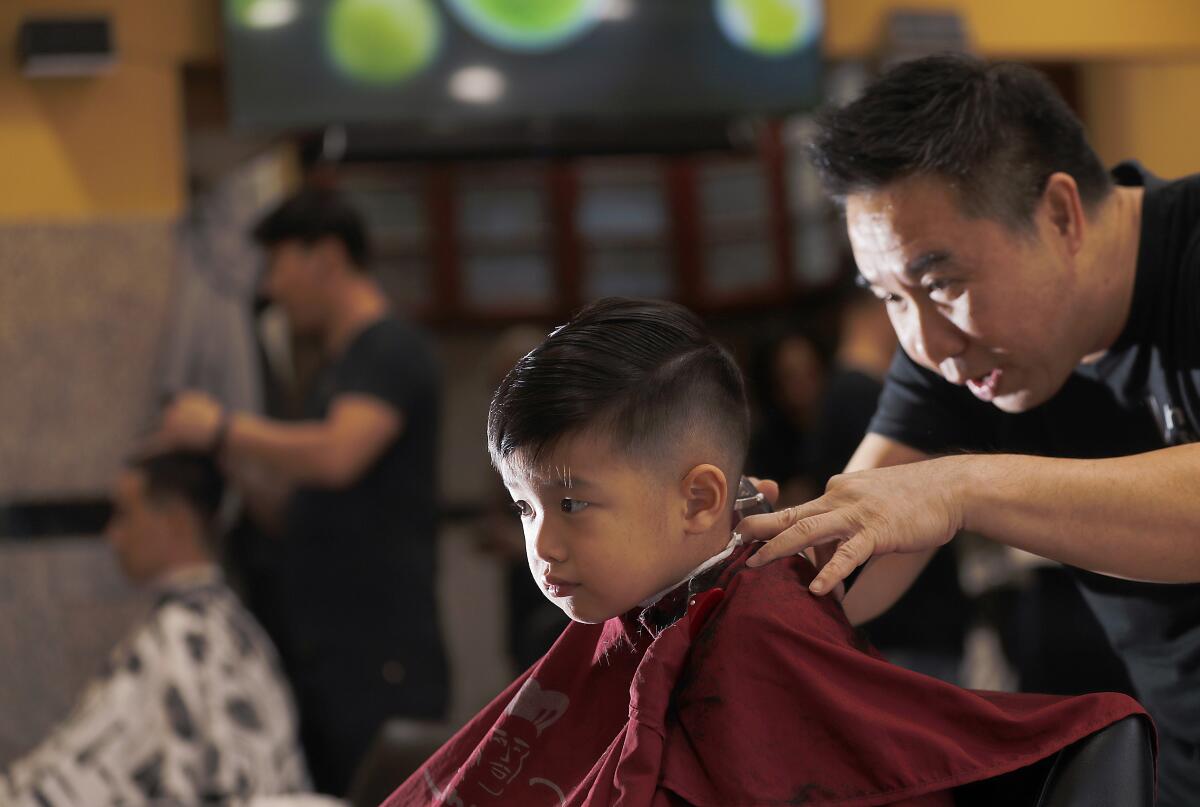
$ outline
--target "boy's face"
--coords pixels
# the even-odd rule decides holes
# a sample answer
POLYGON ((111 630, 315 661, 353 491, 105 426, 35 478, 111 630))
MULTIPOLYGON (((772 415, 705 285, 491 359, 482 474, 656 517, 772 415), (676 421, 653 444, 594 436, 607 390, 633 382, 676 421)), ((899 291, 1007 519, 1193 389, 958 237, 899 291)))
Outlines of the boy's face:
POLYGON ((545 595, 575 621, 594 624, 621 614, 677 582, 722 548, 685 531, 687 504, 682 477, 666 469, 667 463, 638 466, 611 450, 606 441, 586 434, 562 439, 540 465, 549 472, 531 475, 507 465, 501 472, 522 520, 528 561, 533 576, 545 595))

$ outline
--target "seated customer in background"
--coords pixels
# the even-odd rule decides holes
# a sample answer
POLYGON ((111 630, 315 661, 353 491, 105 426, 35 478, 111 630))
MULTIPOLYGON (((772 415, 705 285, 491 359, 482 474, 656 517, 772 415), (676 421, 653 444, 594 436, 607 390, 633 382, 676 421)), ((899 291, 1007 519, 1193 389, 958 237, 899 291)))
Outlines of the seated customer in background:
POLYGON ((953 803, 948 789, 1030 764, 1123 717, 1142 712, 1134 701, 1118 694, 1074 698, 970 692, 889 664, 855 635, 837 602, 807 592, 815 571, 803 556, 752 570, 744 562, 755 551, 731 531, 748 430, 744 385, 736 364, 687 309, 669 303, 609 299, 590 305, 517 363, 495 392, 488 419, 489 450, 523 521, 530 570, 545 594, 573 620, 550 651, 460 731, 390 797, 386 805, 680 804, 941 805, 953 803))
POLYGON ((210 459, 194 454, 176 453, 135 460, 119 475, 114 488, 114 512, 105 532, 129 580, 153 586, 159 594, 152 612, 112 651, 104 672, 89 684, 71 716, 34 750, 0 774, 0 804, 22 807, 224 803, 228 800, 309 790, 308 777, 298 742, 295 711, 272 644, 225 584, 212 558, 210 541, 222 494, 222 479, 210 459))

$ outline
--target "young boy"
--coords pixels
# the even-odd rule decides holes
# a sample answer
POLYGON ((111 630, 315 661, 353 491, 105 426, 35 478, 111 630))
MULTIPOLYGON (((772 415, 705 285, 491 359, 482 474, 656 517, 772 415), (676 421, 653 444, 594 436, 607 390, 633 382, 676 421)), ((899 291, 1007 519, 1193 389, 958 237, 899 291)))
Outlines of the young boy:
POLYGON ((747 443, 748 415, 741 375, 731 357, 708 336, 697 318, 676 304, 611 299, 592 304, 517 363, 496 392, 488 418, 489 449, 523 521, 530 570, 546 595, 573 620, 551 650, 443 747, 388 799, 387 806, 426 805, 692 804, 951 805, 950 788, 1029 765, 1116 720, 1141 711, 1135 702, 1119 694, 1064 698, 974 693, 890 665, 858 638, 836 602, 807 593, 815 571, 803 556, 752 570, 744 565, 754 546, 743 546, 735 532, 735 497, 747 443))

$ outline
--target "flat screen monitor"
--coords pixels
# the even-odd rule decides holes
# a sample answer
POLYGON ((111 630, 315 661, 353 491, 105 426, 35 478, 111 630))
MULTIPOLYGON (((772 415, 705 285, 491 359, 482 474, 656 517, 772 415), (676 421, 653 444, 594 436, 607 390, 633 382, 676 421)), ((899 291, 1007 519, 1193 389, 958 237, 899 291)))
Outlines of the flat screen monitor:
POLYGON ((224 0, 224 20, 235 126, 243 130, 297 130, 335 125, 412 125, 434 133, 487 125, 621 123, 628 132, 640 121, 685 123, 792 113, 810 108, 818 101, 822 20, 822 0, 224 0))

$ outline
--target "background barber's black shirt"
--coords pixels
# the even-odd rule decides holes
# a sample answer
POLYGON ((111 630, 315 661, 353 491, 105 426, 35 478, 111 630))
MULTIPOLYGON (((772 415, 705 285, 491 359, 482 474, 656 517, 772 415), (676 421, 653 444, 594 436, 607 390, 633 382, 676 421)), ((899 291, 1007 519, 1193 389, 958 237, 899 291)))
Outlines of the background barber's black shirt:
POLYGON ((367 694, 369 682, 382 688, 370 693, 381 716, 441 717, 447 704, 447 666, 438 624, 435 591, 437 492, 437 442, 441 375, 429 343, 417 329, 391 316, 363 328, 320 376, 306 405, 306 418, 325 420, 337 398, 344 395, 367 396, 394 409, 402 423, 400 433, 358 480, 341 489, 303 487, 293 493, 286 512, 286 548, 280 552, 280 581, 287 595, 292 632, 287 648, 314 665, 334 657, 328 675, 361 682, 356 687, 367 694), (393 671, 387 683, 379 675, 384 669, 393 671))
MULTIPOLYGON (((1152 176, 1135 163, 1121 163, 1112 172, 1119 185, 1145 186, 1135 288, 1129 320, 1119 339, 1098 363, 1078 367, 1055 397, 1029 412, 1010 415, 976 399, 965 387, 955 387, 898 351, 869 430, 929 453, 997 451, 1074 458, 1100 458, 1145 452, 1197 440, 1200 428, 1200 175, 1167 183, 1152 176)), ((1076 570, 1081 589, 1126 663, 1139 694, 1164 734, 1200 743, 1200 584, 1164 585, 1131 582, 1076 570)), ((1179 541, 1200 541, 1200 535, 1180 535, 1179 541)))

